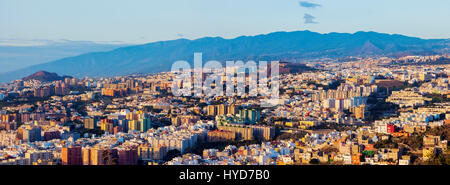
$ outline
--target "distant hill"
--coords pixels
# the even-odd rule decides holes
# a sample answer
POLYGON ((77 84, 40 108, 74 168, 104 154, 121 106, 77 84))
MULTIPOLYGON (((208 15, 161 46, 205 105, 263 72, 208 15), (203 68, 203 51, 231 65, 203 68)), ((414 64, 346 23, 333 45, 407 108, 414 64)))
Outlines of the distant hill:
POLYGON ((86 41, 50 40, 4 40, 0 39, 0 73, 21 69, 30 66, 69 57, 71 57, 91 52, 97 52, 108 51, 126 46, 125 44, 117 43, 98 43, 86 41))
POLYGON ((29 80, 36 80, 44 82, 48 82, 53 81, 63 80, 67 77, 72 78, 69 76, 60 76, 55 73, 48 72, 44 71, 41 70, 29 76, 23 78, 22 80, 26 81, 29 80))
POLYGON ((262 60, 306 61, 312 59, 327 57, 328 58, 337 58, 353 56, 389 56, 420 55, 449 53, 449 39, 423 39, 394 34, 388 34, 372 32, 340 33, 334 33, 322 34, 309 31, 297 31, 293 32, 277 32, 263 35, 251 36, 243 36, 232 39, 225 39, 218 37, 209 37, 192 40, 183 39, 157 42, 120 48, 106 52, 95 52, 62 59, 47 63, 32 66, 0 75, 0 82, 15 80, 40 70, 51 71, 76 77, 82 77, 86 76, 93 77, 123 75, 134 73, 146 73, 166 71, 170 70, 172 63, 178 60, 185 60, 192 63, 194 52, 203 52, 203 61, 216 60, 223 62, 230 60, 253 60, 257 61, 262 60))

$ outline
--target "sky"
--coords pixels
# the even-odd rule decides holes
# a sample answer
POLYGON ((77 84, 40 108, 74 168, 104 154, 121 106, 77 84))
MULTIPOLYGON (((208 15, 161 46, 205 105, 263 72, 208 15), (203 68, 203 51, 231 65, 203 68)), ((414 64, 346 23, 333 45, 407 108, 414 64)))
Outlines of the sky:
POLYGON ((0 0, 0 39, 56 40, 60 39, 105 42, 143 43, 183 38, 192 39, 200 38, 205 36, 231 38, 243 35, 252 35, 265 34, 277 31, 287 31, 308 30, 322 33, 337 32, 353 33, 359 31, 373 31, 385 33, 394 33, 423 38, 450 38, 450 0, 444 0, 274 0, 0 0))

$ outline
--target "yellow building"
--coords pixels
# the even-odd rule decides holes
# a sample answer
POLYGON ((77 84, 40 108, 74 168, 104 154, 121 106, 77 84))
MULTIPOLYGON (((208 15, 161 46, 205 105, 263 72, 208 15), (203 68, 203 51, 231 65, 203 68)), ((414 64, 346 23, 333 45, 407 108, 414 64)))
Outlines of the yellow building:
POLYGON ((315 126, 317 124, 313 121, 299 121, 299 126, 297 127, 304 129, 308 128, 309 127, 315 126))
POLYGON ((434 148, 430 147, 431 148, 424 148, 423 151, 423 160, 427 160, 431 158, 434 154, 434 148))
POLYGON ((128 129, 131 130, 136 130, 134 131, 140 130, 140 121, 136 120, 129 120, 128 123, 128 129))

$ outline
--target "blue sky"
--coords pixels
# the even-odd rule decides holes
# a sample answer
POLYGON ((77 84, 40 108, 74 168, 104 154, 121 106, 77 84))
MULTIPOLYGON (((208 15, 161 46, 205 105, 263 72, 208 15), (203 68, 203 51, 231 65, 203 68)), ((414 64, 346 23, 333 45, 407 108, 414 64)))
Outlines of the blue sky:
POLYGON ((126 0, 33 0, 0 0, 0 39, 47 39, 54 40, 59 39, 97 41, 120 41, 128 43, 140 43, 181 38, 193 39, 208 36, 219 36, 227 38, 231 38, 242 35, 254 35, 280 31, 310 30, 322 33, 339 32, 373 31, 388 33, 395 33, 424 38, 450 38, 450 1, 445 0, 296 0, 126 0))

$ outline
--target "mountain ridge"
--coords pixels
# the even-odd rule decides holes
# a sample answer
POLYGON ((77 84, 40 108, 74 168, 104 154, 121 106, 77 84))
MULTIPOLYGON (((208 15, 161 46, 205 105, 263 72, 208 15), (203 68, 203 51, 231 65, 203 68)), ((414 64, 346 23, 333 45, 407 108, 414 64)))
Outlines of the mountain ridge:
POLYGON ((0 81, 9 81, 20 78, 39 70, 44 70, 77 77, 89 76, 93 77, 123 75, 134 73, 148 73, 166 71, 170 70, 171 64, 178 60, 185 60, 192 63, 194 52, 203 52, 203 61, 216 60, 223 62, 227 60, 256 60, 286 60, 297 61, 328 57, 329 58, 336 58, 352 56, 370 56, 374 55, 393 56, 410 54, 415 55, 422 55, 448 53, 449 47, 449 39, 423 39, 396 34, 389 34, 373 32, 338 33, 334 32, 323 34, 307 30, 290 32, 282 31, 252 36, 240 36, 235 38, 227 39, 220 37, 205 37, 193 40, 183 39, 153 42, 145 44, 122 47, 105 52, 93 52, 53 61, 6 73, 0 75, 0 81))

